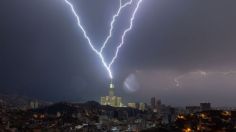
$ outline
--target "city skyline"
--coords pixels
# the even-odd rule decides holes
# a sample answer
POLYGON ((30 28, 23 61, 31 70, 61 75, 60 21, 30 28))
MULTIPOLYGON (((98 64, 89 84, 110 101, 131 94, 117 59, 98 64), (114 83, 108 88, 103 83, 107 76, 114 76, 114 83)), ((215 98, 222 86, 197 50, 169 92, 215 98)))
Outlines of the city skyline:
MULTIPOLYGON (((165 1, 149 0, 143 2, 136 17, 131 33, 127 34, 126 43, 120 52, 119 60, 114 66, 114 82, 116 95, 121 97, 126 102, 150 102, 150 97, 155 97, 161 100, 165 104, 176 106, 197 105, 203 102, 210 102, 214 106, 236 106, 234 93, 236 92, 236 65, 235 61, 236 53, 235 37, 236 29, 235 1, 225 1, 217 0, 213 2, 209 0, 203 1, 187 1, 183 0, 175 1, 165 1)), ((73 16, 63 0, 20 1, 12 2, 8 0, 2 0, 0 3, 0 14, 1 18, 0 25, 0 33, 1 37, 0 44, 0 93, 8 93, 28 96, 50 101, 82 101, 95 100, 99 102, 101 96, 107 95, 108 85, 110 81, 108 77, 104 75, 104 69, 97 57, 89 48, 85 41, 81 32, 77 26, 73 16)), ((115 2, 107 0, 97 1, 90 0, 86 1, 75 1, 71 0, 75 5, 77 12, 79 9, 82 20, 88 33, 96 44, 103 40, 109 30, 109 23, 113 14, 117 11, 119 1, 115 2)), ((127 17, 124 13, 119 20, 120 24, 116 25, 116 29, 115 36, 119 36, 127 17)), ((106 51, 105 56, 110 59, 116 45, 110 45, 106 51)), ((116 43, 119 38, 114 37, 111 42, 116 43)))

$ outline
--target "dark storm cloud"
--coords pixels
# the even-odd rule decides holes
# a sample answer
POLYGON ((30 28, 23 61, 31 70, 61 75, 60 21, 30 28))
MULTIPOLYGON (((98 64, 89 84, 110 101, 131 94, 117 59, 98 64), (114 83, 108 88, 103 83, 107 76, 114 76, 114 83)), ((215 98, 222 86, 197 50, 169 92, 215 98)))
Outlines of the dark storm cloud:
MULTIPOLYGON (((138 53, 144 53, 139 56, 140 60, 136 63, 142 63, 144 58, 149 64, 153 63, 161 66, 165 68, 167 67, 181 69, 188 69, 197 68, 200 66, 208 68, 218 66, 224 66, 229 64, 233 67, 235 63, 234 59, 236 54, 235 51, 236 47, 234 34, 236 33, 236 25, 235 27, 236 17, 235 10, 233 6, 236 2, 232 1, 216 1, 209 0, 205 1, 152 1, 146 2, 142 10, 141 15, 135 29, 136 33, 129 36, 131 36, 129 40, 130 44, 124 50, 128 52, 129 49, 134 49, 135 47, 133 58, 137 57, 138 53), (154 10, 146 10, 148 9, 156 9, 154 10)), ((145 67, 148 64, 144 63, 145 67)))
MULTIPOLYGON (((200 70, 216 72, 235 70, 236 43, 236 15, 235 0, 229 0, 225 1, 219 0, 206 0, 202 1, 192 0, 180 0, 176 1, 158 0, 144 0, 137 14, 133 30, 127 35, 126 44, 122 49, 118 60, 113 67, 117 85, 117 92, 127 98, 127 94, 122 90, 123 82, 128 75, 140 71, 143 73, 137 75, 140 80, 140 84, 145 88, 146 93, 142 95, 141 92, 143 88, 129 96, 132 100, 139 100, 140 96, 155 96, 151 93, 163 93, 162 99, 171 104, 182 104, 172 101, 178 98, 180 102, 187 99, 182 98, 181 94, 175 94, 171 92, 175 87, 174 78, 183 75, 189 76, 189 72, 200 70), (148 71, 156 71, 158 74, 153 75, 148 71), (162 92, 160 87, 164 88, 169 92, 162 92)), ((106 72, 95 54, 89 48, 76 24, 76 22, 68 7, 63 2, 63 0, 1 0, 0 3, 0 68, 0 87, 2 92, 13 92, 33 96, 44 99, 51 100, 83 100, 98 99, 100 95, 105 95, 107 90, 106 85, 108 80, 106 77, 106 72)), ((76 7, 89 34, 96 44, 101 43, 108 31, 108 25, 112 15, 116 10, 118 1, 102 0, 97 1, 91 0, 72 0, 76 7)), ((205 97, 209 96, 217 103, 217 99, 220 94, 227 101, 227 93, 212 95, 211 90, 213 86, 210 86, 219 75, 216 75, 207 81, 211 83, 204 86, 208 92, 205 97)), ((199 88, 190 80, 183 80, 190 90, 196 90, 199 88)), ((224 78, 221 87, 229 87, 228 90, 232 93, 234 85, 229 86, 225 84, 224 78)), ((197 97, 193 97, 193 102, 198 102, 197 97)), ((215 89, 220 89, 219 86, 214 86, 215 89)), ((124 25, 117 25, 120 28, 124 25)), ((190 102, 183 102, 184 105, 190 102)), ((108 59, 110 54, 108 50, 108 59)))

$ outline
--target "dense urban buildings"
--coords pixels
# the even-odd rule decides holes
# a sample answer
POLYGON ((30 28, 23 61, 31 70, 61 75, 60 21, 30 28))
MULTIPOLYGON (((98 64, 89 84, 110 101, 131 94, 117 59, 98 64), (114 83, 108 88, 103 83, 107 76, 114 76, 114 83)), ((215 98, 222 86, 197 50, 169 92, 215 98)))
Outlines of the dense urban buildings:
MULTIPOLYGON (((66 131, 70 132, 79 131, 102 132, 107 131, 116 132, 120 131, 141 132, 191 132, 195 131, 200 132, 210 132, 214 131, 227 132, 236 131, 236 109, 231 107, 229 108, 213 108, 210 103, 200 103, 199 106, 174 107, 162 104, 160 100, 155 101, 155 107, 153 107, 154 97, 149 100, 151 100, 149 104, 143 103, 128 103, 128 107, 113 107, 109 105, 100 105, 99 103, 92 101, 84 103, 74 103, 64 102, 43 104, 40 102, 33 100, 22 101, 25 103, 18 104, 13 104, 6 98, 0 98, 0 130, 12 132, 21 131, 31 131, 35 132, 50 131, 66 131)), ((110 94, 114 96, 114 93, 111 89, 110 94)), ((16 98, 21 101, 24 99, 16 98)))

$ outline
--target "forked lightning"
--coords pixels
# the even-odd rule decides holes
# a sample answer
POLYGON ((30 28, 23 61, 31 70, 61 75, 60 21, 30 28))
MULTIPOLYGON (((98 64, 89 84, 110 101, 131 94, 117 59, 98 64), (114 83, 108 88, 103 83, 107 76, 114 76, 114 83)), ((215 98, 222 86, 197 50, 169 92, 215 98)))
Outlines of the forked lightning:
POLYGON ((73 5, 69 0, 64 0, 66 4, 70 7, 73 14, 77 20, 78 27, 82 30, 84 36, 92 50, 98 55, 101 60, 103 65, 107 71, 110 78, 111 80, 113 77, 113 75, 111 69, 112 66, 116 60, 121 47, 124 45, 124 40, 127 34, 131 29, 132 31, 133 23, 135 16, 139 8, 141 3, 144 0, 130 0, 123 4, 122 5, 122 0, 120 0, 119 8, 118 9, 114 16, 112 18, 112 22, 111 20, 109 34, 106 38, 101 47, 99 50, 95 48, 93 43, 92 42, 85 29, 82 25, 80 19, 79 15, 77 14, 73 5), (116 21, 116 18, 119 17, 120 14, 123 9, 128 6, 135 2, 133 1, 137 1, 136 7, 135 8, 130 19, 129 26, 127 29, 125 29, 122 35, 121 40, 119 43, 119 45, 117 47, 114 55, 109 63, 105 61, 105 59, 103 55, 103 51, 106 47, 109 40, 112 38, 113 34, 112 35, 114 27, 115 26, 113 26, 116 21))

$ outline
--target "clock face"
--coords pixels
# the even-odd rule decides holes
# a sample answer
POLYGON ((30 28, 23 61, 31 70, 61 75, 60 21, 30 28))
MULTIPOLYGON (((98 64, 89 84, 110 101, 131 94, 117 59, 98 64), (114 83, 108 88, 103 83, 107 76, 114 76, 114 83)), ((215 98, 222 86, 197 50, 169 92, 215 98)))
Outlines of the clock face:
POLYGON ((111 82, 110 87, 110 88, 114 88, 114 86, 111 82))

